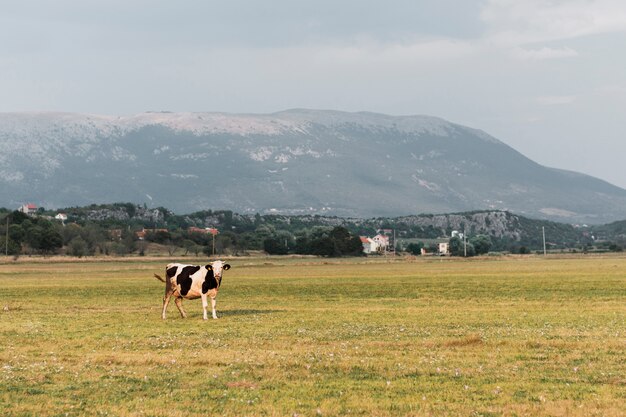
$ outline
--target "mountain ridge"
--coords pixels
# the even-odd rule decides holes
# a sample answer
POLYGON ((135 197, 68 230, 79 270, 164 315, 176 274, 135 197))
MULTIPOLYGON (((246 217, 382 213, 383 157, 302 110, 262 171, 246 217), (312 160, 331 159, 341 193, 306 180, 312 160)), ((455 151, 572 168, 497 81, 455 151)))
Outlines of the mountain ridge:
POLYGON ((192 113, 156 112, 127 116, 90 115, 71 113, 0 113, 0 205, 15 206, 31 201, 50 208, 113 201, 128 201, 170 207, 177 212, 191 212, 200 209, 231 209, 241 213, 328 214, 347 216, 396 216, 428 212, 439 213, 487 209, 509 210, 527 216, 567 222, 603 223, 623 219, 626 205, 626 190, 584 174, 541 166, 486 132, 430 116, 395 116, 366 112, 351 113, 328 110, 291 109, 270 114, 192 113))

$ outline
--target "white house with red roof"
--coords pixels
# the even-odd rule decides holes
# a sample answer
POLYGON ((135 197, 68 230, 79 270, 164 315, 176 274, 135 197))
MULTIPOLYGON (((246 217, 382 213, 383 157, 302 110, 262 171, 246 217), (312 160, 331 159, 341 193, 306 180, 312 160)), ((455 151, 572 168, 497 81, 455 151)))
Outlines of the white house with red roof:
POLYGON ((363 252, 366 254, 378 253, 382 253, 388 249, 389 243, 389 237, 381 234, 379 234, 372 238, 361 236, 360 237, 361 242, 363 246, 363 252))
POLYGON ((29 215, 34 214, 37 212, 38 207, 35 205, 31 203, 27 203, 29 204, 25 204, 18 208, 17 210, 21 212, 29 215))
POLYGON ((377 248, 377 244, 370 238, 365 236, 360 236, 360 239, 363 246, 363 253, 367 254, 376 253, 377 248))

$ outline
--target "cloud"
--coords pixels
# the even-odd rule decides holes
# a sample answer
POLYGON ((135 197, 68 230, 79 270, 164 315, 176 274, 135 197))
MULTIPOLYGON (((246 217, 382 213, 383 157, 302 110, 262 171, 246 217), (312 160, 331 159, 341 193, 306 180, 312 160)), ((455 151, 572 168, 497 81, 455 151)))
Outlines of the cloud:
POLYGON ((481 13, 481 20, 489 26, 490 37, 493 41, 507 45, 520 45, 570 39, 585 36, 607 33, 626 32, 626 3, 622 0, 488 0, 481 13))
POLYGON ((542 105, 548 106, 557 105, 565 105, 573 103, 578 97, 571 95, 566 96, 545 96, 537 98, 537 102, 542 105))
POLYGON ((558 59, 578 56, 578 52, 568 47, 558 48, 543 47, 538 49, 528 49, 519 47, 512 50, 512 56, 518 60, 527 61, 535 61, 551 59, 558 59))

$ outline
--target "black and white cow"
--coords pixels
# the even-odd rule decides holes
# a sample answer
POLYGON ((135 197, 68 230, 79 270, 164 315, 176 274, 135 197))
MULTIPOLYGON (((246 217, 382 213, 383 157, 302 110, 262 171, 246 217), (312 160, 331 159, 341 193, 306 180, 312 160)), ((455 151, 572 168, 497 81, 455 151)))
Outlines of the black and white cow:
POLYGON ((201 298, 203 307, 203 319, 207 321, 207 306, 208 308, 207 296, 211 299, 213 319, 217 319, 216 308, 216 298, 222 279, 222 275, 223 271, 230 269, 230 265, 218 260, 204 266, 189 265, 177 263, 171 263, 166 266, 166 279, 161 278, 158 274, 153 275, 166 284, 163 302, 162 318, 166 319, 166 311, 171 297, 175 296, 175 303, 182 317, 185 318, 186 314, 182 307, 182 299, 194 299, 201 298))

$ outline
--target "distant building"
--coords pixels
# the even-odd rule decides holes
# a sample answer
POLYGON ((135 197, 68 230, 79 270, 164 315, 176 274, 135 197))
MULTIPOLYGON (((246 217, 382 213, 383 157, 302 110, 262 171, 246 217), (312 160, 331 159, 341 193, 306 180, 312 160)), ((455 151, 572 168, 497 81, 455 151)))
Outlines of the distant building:
POLYGON ((449 243, 447 242, 442 242, 438 243, 438 253, 441 255, 448 255, 449 253, 449 243))
POLYGON ((377 245, 377 251, 382 253, 386 251, 389 247, 389 237, 381 234, 379 234, 372 238, 373 240, 377 245))
POLYGON ((194 226, 187 228, 188 233, 192 233, 207 234, 209 233, 208 228, 199 228, 194 226))
POLYGON ((67 220, 68 217, 67 214, 63 213, 58 213, 55 217, 55 219, 60 220, 63 222, 67 220))
POLYGON ((117 240, 118 241, 122 239, 122 229, 110 229, 109 231, 109 235, 111 239, 111 240, 115 241, 117 240))
POLYGON ((372 238, 364 236, 360 236, 360 239, 363 246, 363 252, 366 254, 379 253, 383 253, 388 249, 389 245, 389 237, 379 234, 372 238))
POLYGON ((31 215, 36 213, 38 208, 36 205, 30 203, 23 205, 17 209, 19 211, 28 215, 31 215))
POLYGON ((216 235, 220 232, 215 228, 200 228, 192 226, 187 229, 188 233, 192 233, 209 234, 216 235))
POLYGON ((147 234, 150 233, 154 233, 163 232, 167 233, 170 231, 167 229, 159 229, 153 228, 155 229, 147 229, 143 228, 142 230, 135 232, 136 236, 139 240, 144 240, 147 234))
POLYGON ((377 251, 377 244, 371 238, 363 236, 360 236, 360 239, 363 246, 363 253, 367 254, 376 253, 377 251))

